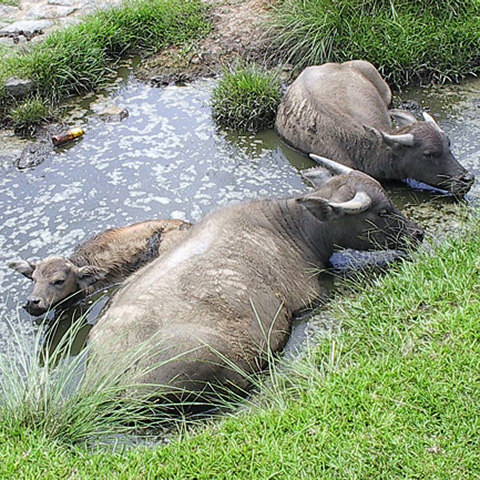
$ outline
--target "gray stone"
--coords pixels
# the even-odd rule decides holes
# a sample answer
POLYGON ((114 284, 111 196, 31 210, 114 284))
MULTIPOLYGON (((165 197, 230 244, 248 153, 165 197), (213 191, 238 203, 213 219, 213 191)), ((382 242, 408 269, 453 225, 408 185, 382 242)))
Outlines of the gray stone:
POLYGON ((10 77, 5 83, 5 90, 7 94, 17 98, 25 97, 24 96, 31 91, 34 85, 33 81, 29 79, 23 79, 16 77, 10 77))
POLYGON ((7 46, 14 46, 15 44, 14 38, 12 37, 0 37, 0 45, 7 46))
POLYGON ((10 18, 20 12, 20 8, 12 6, 4 5, 0 5, 0 17, 3 17, 10 18))
POLYGON ((16 167, 21 170, 33 168, 38 165, 42 163, 49 158, 52 154, 53 148, 50 143, 34 143, 26 146, 23 150, 19 158, 15 162, 16 167))
POLYGON ((53 21, 43 20, 22 20, 3 27, 1 28, 0 33, 28 32, 42 31, 48 28, 53 25, 53 21))
POLYGON ((25 18, 40 19, 56 19, 66 17, 74 12, 78 9, 74 7, 52 6, 42 6, 40 7, 35 7, 26 12, 25 18))
POLYGON ((70 0, 48 0, 48 5, 54 5, 59 6, 70 7, 74 6, 74 3, 70 0))
POLYGON ((113 105, 109 105, 99 112, 97 113, 103 121, 110 122, 119 122, 123 120, 128 117, 129 113, 127 109, 118 106, 111 104, 113 105))

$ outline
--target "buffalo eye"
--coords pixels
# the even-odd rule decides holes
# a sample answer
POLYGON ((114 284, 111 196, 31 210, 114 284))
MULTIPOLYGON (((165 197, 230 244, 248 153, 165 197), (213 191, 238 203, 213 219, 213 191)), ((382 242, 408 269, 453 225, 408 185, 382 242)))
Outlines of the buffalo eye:
POLYGON ((384 208, 382 209, 378 212, 378 215, 381 217, 385 217, 389 216, 390 212, 389 213, 388 209, 384 208))
POLYGON ((54 284, 52 285, 56 286, 60 286, 64 284, 65 282, 65 280, 63 279, 58 279, 52 283, 54 284))
POLYGON ((440 152, 424 152, 423 156, 429 159, 432 159, 439 158, 441 154, 440 152))

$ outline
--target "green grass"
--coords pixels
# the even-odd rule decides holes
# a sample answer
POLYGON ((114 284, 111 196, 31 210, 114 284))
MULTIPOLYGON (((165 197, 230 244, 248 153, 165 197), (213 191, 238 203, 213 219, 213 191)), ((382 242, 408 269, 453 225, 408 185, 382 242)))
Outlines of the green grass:
POLYGON ((252 64, 246 65, 241 64, 229 70, 225 70, 212 94, 212 116, 217 123, 225 127, 239 131, 256 131, 273 127, 277 108, 282 98, 282 93, 280 81, 276 73, 266 71, 252 64))
POLYGON ((0 0, 0 5, 15 6, 19 6, 19 0, 0 0))
POLYGON ((261 393, 236 414, 192 431, 186 430, 169 444, 153 448, 139 447, 117 451, 92 451, 80 446, 72 448, 49 438, 45 432, 0 424, 0 478, 109 478, 227 479, 238 478, 261 479, 452 479, 476 479, 480 462, 479 418, 480 396, 480 218, 472 218, 466 226, 467 233, 447 240, 432 250, 416 254, 414 260, 397 265, 386 275, 354 286, 354 294, 332 304, 330 313, 343 320, 340 332, 326 336, 318 346, 296 361, 274 366, 272 375, 261 388, 261 393))
POLYGON ((274 51, 283 61, 292 62, 298 69, 328 61, 339 62, 355 59, 362 59, 372 62, 390 83, 399 86, 422 81, 455 81, 471 73, 480 72, 480 2, 473 0, 462 1, 456 0, 445 1, 425 0, 406 1, 396 0, 283 0, 276 9, 272 22, 274 51))
POLYGON ((54 118, 55 114, 54 107, 45 100, 41 98, 32 97, 17 105, 11 110, 9 115, 15 130, 25 134, 33 133, 35 126, 43 122, 54 118))
MULTIPOLYGON (((55 337, 48 334, 47 325, 42 324, 33 339, 13 322, 5 321, 9 333, 7 347, 0 352, 0 424, 4 433, 34 435, 68 448, 78 444, 84 445, 109 442, 132 434, 141 435, 145 428, 164 428, 167 423, 173 428, 178 419, 172 419, 168 413, 157 410, 158 402, 153 412, 150 396, 136 380, 136 376, 127 380, 125 374, 131 366, 145 359, 150 353, 148 346, 133 350, 117 360, 106 372, 99 364, 87 345, 78 355, 70 356, 79 335, 87 327, 83 318, 79 318, 54 346, 51 342, 55 337)), ((144 370, 140 369, 137 374, 141 376, 144 370)))
POLYGON ((117 59, 126 51, 154 51, 172 44, 180 44, 191 41, 209 30, 205 15, 206 7, 200 0, 127 0, 120 7, 100 11, 86 18, 80 24, 57 31, 48 36, 42 43, 35 45, 25 53, 20 53, 3 59, 0 64, 0 120, 9 118, 11 109, 16 108, 16 100, 8 97, 2 85, 5 80, 13 76, 34 80, 33 96, 40 97, 50 102, 57 101, 69 95, 97 89, 105 80, 110 71, 111 62, 117 59))

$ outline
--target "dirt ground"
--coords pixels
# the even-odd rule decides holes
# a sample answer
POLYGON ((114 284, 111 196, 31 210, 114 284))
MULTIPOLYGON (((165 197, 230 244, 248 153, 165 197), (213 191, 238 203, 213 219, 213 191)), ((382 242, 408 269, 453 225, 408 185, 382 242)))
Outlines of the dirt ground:
POLYGON ((225 66, 232 65, 235 61, 240 59, 262 63, 268 63, 268 57, 267 53, 269 42, 266 33, 266 24, 273 1, 267 0, 202 0, 210 6, 209 18, 213 26, 212 31, 203 39, 183 48, 169 48, 144 61, 134 74, 139 78, 159 85, 188 82, 201 77, 215 76, 225 66))

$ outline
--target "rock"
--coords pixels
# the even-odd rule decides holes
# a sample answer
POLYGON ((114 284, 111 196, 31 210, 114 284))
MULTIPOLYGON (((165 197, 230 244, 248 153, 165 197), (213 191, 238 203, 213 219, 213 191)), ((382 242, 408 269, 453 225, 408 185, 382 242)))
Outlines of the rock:
POLYGON ((17 7, 5 5, 0 5, 0 17, 10 18, 14 15, 21 11, 19 7, 17 7))
POLYGON ((98 111, 98 116, 103 120, 107 122, 119 122, 127 118, 129 114, 127 109, 114 105, 109 105, 99 112, 98 111))
POLYGON ((39 19, 56 19, 66 17, 78 10, 76 7, 54 6, 39 6, 31 9, 26 13, 26 18, 39 19))
POLYGON ((47 20, 21 20, 23 21, 18 21, 6 26, 1 28, 0 33, 28 32, 42 31, 52 26, 54 22, 47 20))
POLYGON ((7 94, 13 97, 18 98, 22 98, 32 90, 34 85, 33 81, 29 79, 23 79, 16 77, 10 77, 5 83, 5 90, 7 94))
POLYGON ((25 146, 19 158, 14 162, 16 167, 20 170, 23 170, 33 168, 42 163, 49 158, 52 154, 53 148, 50 143, 43 142, 41 143, 37 143, 29 144, 25 146))
POLYGON ((48 0, 48 5, 52 5, 68 7, 72 7, 73 5, 71 0, 48 0))
POLYGON ((15 42, 14 37, 0 37, 0 45, 8 46, 9 47, 15 45, 15 42))

